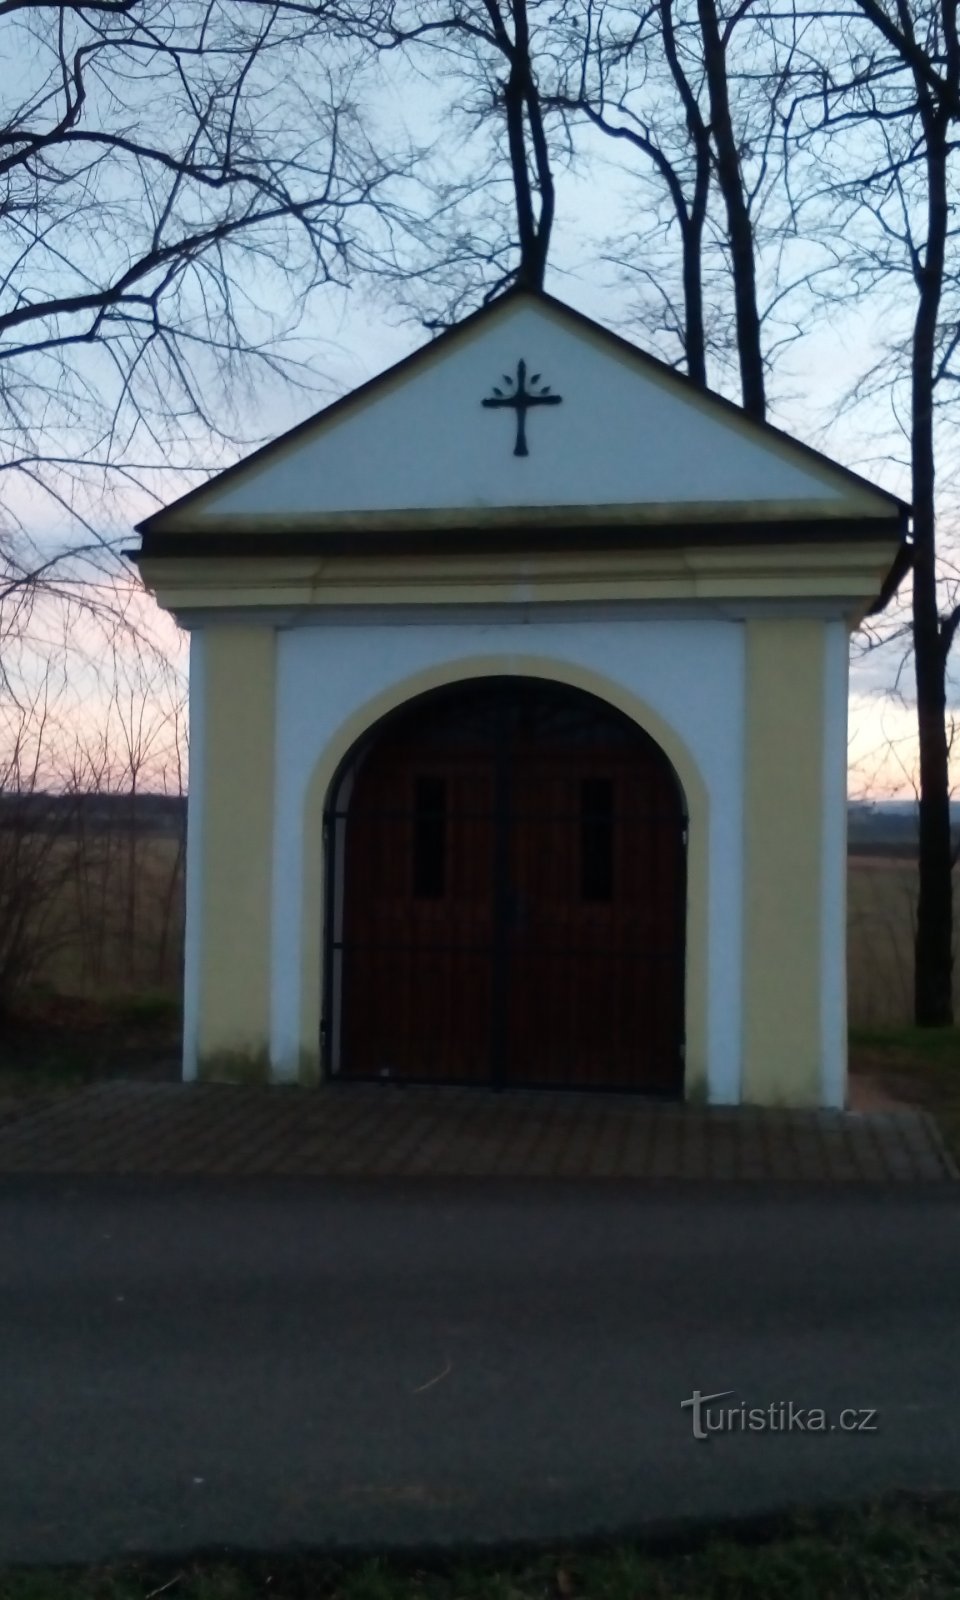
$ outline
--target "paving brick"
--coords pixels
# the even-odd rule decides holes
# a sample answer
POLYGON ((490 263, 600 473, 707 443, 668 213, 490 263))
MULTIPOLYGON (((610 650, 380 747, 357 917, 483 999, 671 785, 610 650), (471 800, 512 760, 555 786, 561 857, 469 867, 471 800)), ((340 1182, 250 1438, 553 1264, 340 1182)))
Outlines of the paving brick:
POLYGON ((476 1090, 337 1085, 308 1090, 133 1082, 104 1084, 18 1108, 14 1120, 0 1121, 0 1172, 71 1173, 410 1176, 433 1175, 676 1178, 761 1181, 913 1182, 955 1179, 958 1172, 932 1119, 920 1111, 807 1112, 666 1105, 626 1096, 604 1097, 602 1103, 586 1095, 524 1092, 493 1095, 476 1090))

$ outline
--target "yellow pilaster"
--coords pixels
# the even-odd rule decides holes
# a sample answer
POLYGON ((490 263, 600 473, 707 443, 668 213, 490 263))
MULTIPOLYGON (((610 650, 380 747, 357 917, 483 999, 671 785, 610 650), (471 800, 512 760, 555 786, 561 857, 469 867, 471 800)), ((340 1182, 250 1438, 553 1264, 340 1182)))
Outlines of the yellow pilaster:
POLYGON ((266 627, 229 626, 207 628, 205 644, 204 748, 198 754, 203 763, 202 882, 198 1060, 199 1076, 233 1079, 266 1077, 269 1046, 271 894, 275 723, 275 631, 266 627))
POLYGON ((822 835, 825 662, 825 627, 821 621, 785 619, 748 621, 746 706, 743 1101, 756 1104, 819 1105, 821 1070, 821 970, 823 847, 822 835))

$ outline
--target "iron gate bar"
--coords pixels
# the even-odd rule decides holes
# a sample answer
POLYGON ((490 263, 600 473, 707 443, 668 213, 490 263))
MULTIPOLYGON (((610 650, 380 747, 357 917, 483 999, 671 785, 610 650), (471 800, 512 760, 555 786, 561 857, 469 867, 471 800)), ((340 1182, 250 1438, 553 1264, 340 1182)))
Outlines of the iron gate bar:
MULTIPOLYGON (((413 820, 416 815, 415 809, 408 806, 401 808, 390 808, 378 809, 375 814, 353 811, 349 808, 330 810, 325 814, 326 819, 344 821, 351 817, 366 820, 389 820, 394 821, 413 820)), ((510 820, 541 821, 579 821, 582 815, 581 810, 527 810, 510 808, 510 820)), ((619 818, 629 818, 633 820, 653 820, 673 823, 675 819, 673 812, 643 808, 620 807, 615 814, 619 818)), ((492 807, 476 811, 458 809, 456 815, 462 820, 492 820, 496 813, 492 807)))
MULTIPOLYGON (((648 950, 644 948, 616 946, 598 946, 592 941, 580 945, 559 947, 552 944, 547 953, 550 957, 557 956, 571 957, 586 954, 649 961, 674 961, 682 952, 682 948, 648 950)), ((489 955, 494 951, 495 941, 482 945, 405 943, 403 949, 422 954, 444 954, 489 955)), ((387 953, 397 951, 398 945, 351 939, 349 947, 369 953, 387 953)), ((334 950, 344 950, 345 942, 333 940, 334 950)))
POLYGON ((470 1052, 461 1056, 463 1033, 457 1034, 459 984, 482 981, 477 962, 485 963, 488 1000, 481 1000, 477 1019, 488 1024, 486 1084, 501 1089, 526 1081, 526 1086, 657 1093, 669 1098, 672 1092, 622 1076, 628 1040, 635 1060, 676 1060, 682 1083, 687 819, 680 788, 664 754, 651 738, 613 708, 579 692, 530 680, 498 679, 470 687, 467 703, 457 706, 464 686, 422 697, 384 721, 401 729, 408 716, 416 731, 412 740, 392 738, 379 726, 346 758, 335 781, 324 817, 327 869, 325 876, 326 928, 323 957, 322 1063, 328 1077, 335 1065, 349 1074, 394 1082, 438 1082, 436 1071, 417 1075, 417 1063, 438 1059, 431 1046, 420 1056, 416 1032, 398 1034, 397 1054, 378 1055, 381 1046, 351 1063, 342 1055, 352 1028, 343 1020, 354 960, 375 958, 358 976, 375 1010, 377 984, 388 980, 388 993, 402 1002, 401 1016, 412 1003, 419 1028, 437 1026, 432 1038, 449 1038, 448 1061, 462 1061, 463 1068, 446 1081, 478 1083, 470 1052), (451 797, 470 787, 471 769, 487 767, 492 783, 492 804, 463 807, 450 802, 451 827, 457 831, 452 862, 474 861, 460 910, 454 878, 442 896, 409 900, 405 936, 395 939, 366 938, 350 927, 350 837, 355 853, 368 826, 373 852, 356 858, 369 863, 367 880, 376 896, 377 861, 397 888, 381 889, 379 920, 404 916, 404 894, 393 872, 394 835, 376 831, 383 823, 404 830, 395 837, 403 840, 417 813, 412 804, 357 807, 355 789, 351 803, 340 803, 340 778, 352 767, 361 774, 365 765, 356 766, 358 749, 376 752, 378 745, 388 762, 399 757, 410 774, 445 766, 451 797), (583 802, 546 809, 521 802, 511 807, 514 759, 528 761, 522 783, 542 786, 545 796, 561 772, 567 781, 602 775, 605 767, 621 778, 620 796, 647 773, 661 804, 614 805, 618 860, 624 848, 643 849, 626 880, 621 867, 616 870, 613 893, 595 901, 559 887, 549 860, 561 859, 548 835, 552 827, 583 823, 583 802), (608 1065, 614 1076, 597 1080, 604 1058, 588 1047, 580 1072, 565 1053, 567 1039, 580 1038, 587 1011, 567 1011, 569 988, 567 963, 586 960, 584 997, 604 992, 604 982, 629 986, 608 991, 617 1004, 608 1065), (518 945, 514 913, 519 895, 511 881, 515 864, 522 871, 523 892, 548 920, 539 925, 549 929, 556 906, 581 909, 589 925, 577 943, 518 945), (675 934, 667 947, 591 941, 589 919, 595 915, 613 933, 634 904, 638 913, 647 903, 659 909, 665 933, 671 925, 675 934), (479 838, 490 851, 489 901, 476 899, 478 857, 461 854, 476 848, 477 837, 466 824, 485 824, 489 832, 479 838), (450 938, 417 940, 415 907, 437 909, 441 927, 445 915, 450 938), (458 929, 488 915, 492 915, 492 939, 466 943, 457 940, 458 929), (538 1042, 530 1007, 545 1006, 544 1019, 573 1018, 574 1034, 557 1019, 538 1042), (431 982, 443 987, 443 1000, 432 1023, 430 1007, 410 995, 428 993, 431 982), (511 996, 517 984, 527 996, 519 1017, 513 1017, 511 996), (554 1050, 569 1062, 559 1078, 548 1074, 554 1050), (648 886, 642 898, 628 902, 629 882, 648 886), (636 1004, 649 1007, 641 1033, 636 1033, 636 1004), (423 724, 428 700, 440 706, 441 716, 423 724), (388 1066, 357 1071, 360 1059, 385 1060, 388 1066), (377 957, 395 957, 389 978, 376 964, 377 957), (669 808, 662 802, 672 779, 677 803, 669 808), (420 958, 440 959, 432 973, 420 958), (612 972, 609 980, 597 973, 598 964, 612 972), (627 975, 635 967, 640 990, 627 975), (527 1039, 535 1046, 535 1057, 527 1056, 527 1039), (632 839, 630 829, 649 828, 632 839), (514 842, 518 825, 528 830, 514 842), (408 964, 421 960, 419 975, 408 964), (631 747, 639 758, 637 766, 630 758, 631 747), (338 909, 343 926, 334 926, 338 909), (525 1068, 524 1058, 539 1064, 525 1068))
POLYGON ((491 985, 490 1065, 492 1087, 500 1091, 506 1083, 507 1023, 509 997, 509 974, 508 921, 511 912, 512 892, 510 882, 510 808, 509 734, 505 702, 500 699, 497 703, 494 726, 493 889, 493 939, 491 985))

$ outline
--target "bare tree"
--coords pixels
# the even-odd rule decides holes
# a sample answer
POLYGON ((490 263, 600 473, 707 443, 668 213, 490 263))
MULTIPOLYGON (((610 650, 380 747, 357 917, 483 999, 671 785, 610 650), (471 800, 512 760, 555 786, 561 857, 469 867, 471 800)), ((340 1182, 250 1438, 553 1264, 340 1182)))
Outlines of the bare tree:
POLYGON ((505 60, 507 71, 501 88, 512 179, 516 205, 519 252, 516 280, 534 288, 542 288, 555 210, 555 191, 537 78, 532 57, 527 0, 509 0, 509 13, 499 0, 483 0, 489 23, 489 36, 505 60), (512 15, 512 31, 508 25, 508 15, 512 15))
POLYGON ((740 0, 723 20, 716 0, 697 0, 705 74, 710 106, 710 131, 715 153, 716 176, 725 207, 735 305, 737 342, 743 407, 750 414, 763 419, 766 408, 764 369, 756 279, 756 255, 752 221, 744 186, 739 146, 731 110, 728 75, 727 51, 735 25, 748 11, 751 0, 740 0))
POLYGON ((341 282, 391 246, 388 230, 402 219, 391 180, 400 170, 379 155, 360 103, 358 52, 321 5, 242 0, 103 0, 85 5, 4 2, 0 7, 0 46, 7 67, 0 145, 0 593, 56 583, 72 590, 98 564, 131 506, 155 491, 161 474, 206 469, 257 432, 256 386, 305 374, 282 350, 318 285, 341 282), (103 508, 108 484, 115 512, 113 524, 103 508))
MULTIPOLYGON (((381 155, 363 92, 363 52, 324 5, 262 0, 106 0, 61 4, 1 0, 0 45, 5 73, 0 119, 0 823, 0 898, 5 937, 0 953, 0 989, 30 976, 42 941, 63 936, 66 902, 75 921, 97 901, 103 930, 115 903, 125 906, 128 959, 134 960, 140 917, 140 839, 132 809, 123 838, 126 892, 120 897, 109 829, 87 838, 80 796, 159 782, 153 759, 158 709, 156 671, 166 671, 135 584, 119 570, 117 546, 144 503, 267 434, 262 396, 282 384, 323 385, 323 373, 296 358, 298 329, 316 290, 350 283, 357 271, 390 254, 405 223, 404 164, 381 155), (72 793, 79 798, 68 841, 59 837, 72 793), (61 692, 66 681, 86 686, 87 701, 61 692)), ((165 888, 167 948, 177 891, 165 888)))
POLYGON ((808 40, 808 79, 788 120, 815 155, 816 173, 805 208, 843 251, 849 294, 870 295, 890 331, 872 368, 859 387, 858 398, 886 395, 895 413, 903 390, 913 509, 911 625, 919 751, 919 887, 915 943, 914 1012, 918 1025, 944 1025, 953 1021, 953 849, 950 810, 950 727, 947 698, 949 656, 960 622, 956 591, 943 562, 937 523, 943 512, 948 424, 960 375, 956 360, 960 337, 960 274, 950 213, 959 200, 954 169, 960 113, 960 41, 955 0, 858 0, 853 16, 848 8, 825 14, 818 38, 808 40))
MULTIPOLYGON (((726 365, 732 349, 744 408, 761 419, 766 413, 766 368, 772 351, 765 348, 759 260, 772 241, 758 236, 757 218, 777 184, 776 162, 779 122, 777 104, 790 59, 769 48, 768 28, 753 23, 752 0, 721 7, 716 0, 658 0, 638 13, 625 6, 595 8, 588 1, 582 9, 579 60, 562 72, 557 90, 541 90, 545 107, 582 118, 632 152, 662 190, 666 220, 649 186, 640 193, 641 225, 612 253, 628 272, 645 279, 663 306, 664 322, 682 347, 686 370, 695 381, 706 384, 711 354, 726 365), (675 305, 663 273, 663 242, 673 236, 680 257, 682 304, 675 305), (728 338, 725 319, 707 308, 708 275, 715 309, 729 293, 733 312, 728 338)), ((776 305, 791 291, 780 264, 771 292, 776 305)), ((778 202, 780 237, 788 222, 782 196, 778 202)))
POLYGON ((0 1013, 9 1013, 37 981, 71 992, 111 992, 143 986, 169 987, 175 973, 183 874, 185 758, 185 660, 171 650, 166 628, 119 629, 116 623, 137 593, 131 581, 123 593, 118 580, 114 598, 92 606, 36 594, 34 639, 6 631, 6 652, 10 685, 0 697, 0 1013), (171 796, 161 833, 152 824, 158 795, 171 796), (35 641, 42 623, 41 649, 35 641))
POLYGON ((949 228, 948 166, 955 103, 960 97, 960 41, 955 0, 946 0, 924 20, 923 50, 944 60, 945 98, 932 88, 914 56, 919 43, 909 8, 901 4, 901 58, 906 54, 916 91, 917 115, 923 138, 926 199, 923 248, 912 251, 916 297, 911 357, 911 466, 914 521, 913 558, 913 640, 916 677, 920 780, 919 891, 917 914, 914 1000, 917 1023, 937 1025, 953 1022, 953 902, 949 756, 946 716, 946 672, 948 655, 960 620, 960 604, 944 617, 940 615, 937 574, 934 413, 939 368, 946 372, 959 336, 955 327, 944 349, 941 330, 949 228))
POLYGON ((704 237, 712 169, 709 127, 699 102, 697 82, 689 74, 684 43, 676 28, 674 0, 662 0, 639 15, 617 6, 596 10, 587 0, 568 33, 567 47, 554 53, 552 83, 541 92, 541 105, 564 118, 571 137, 578 118, 632 150, 665 194, 669 211, 667 233, 673 224, 678 232, 681 260, 681 301, 677 305, 657 261, 656 236, 662 233, 660 206, 652 195, 644 228, 611 246, 614 259, 652 290, 659 311, 654 320, 681 348, 687 374, 700 385, 707 383, 707 341, 704 298, 704 237), (665 61, 674 94, 650 94, 665 61))
POLYGON ((13 997, 38 975, 67 938, 61 913, 62 895, 74 872, 73 819, 69 807, 43 808, 42 784, 51 733, 51 700, 56 694, 56 671, 49 663, 27 699, 6 707, 0 722, 0 963, 0 1023, 7 1017, 13 997))
MULTIPOLYGON (((388 59, 398 56, 431 98, 451 87, 442 115, 472 141, 444 154, 428 213, 409 231, 420 238, 421 251, 395 266, 393 277, 416 283, 406 297, 422 308, 426 282, 439 289, 440 310, 423 316, 428 325, 446 323, 479 298, 489 299, 513 281, 542 286, 556 219, 556 177, 567 166, 591 166, 583 130, 593 128, 628 152, 623 168, 640 174, 637 227, 612 248, 617 259, 649 289, 658 308, 644 321, 680 346, 687 372, 706 385, 711 354, 727 365, 732 350, 745 409, 762 417, 766 408, 766 365, 772 353, 767 314, 789 294, 790 285, 775 281, 766 308, 761 303, 757 218, 773 191, 771 154, 780 128, 775 101, 790 64, 777 60, 763 27, 753 25, 752 0, 720 7, 718 0, 657 0, 637 12, 619 1, 600 7, 591 0, 563 0, 549 7, 538 0, 375 0, 372 9, 341 21, 388 59), (676 244, 682 288, 676 300, 661 265, 676 244), (714 299, 708 313, 705 280, 710 273, 714 299), (510 213, 498 202, 509 181, 510 213), (456 174, 457 161, 472 168, 466 180, 456 174), (732 316, 717 308, 729 296, 732 316)), ((781 197, 782 232, 789 215, 781 197)))
POLYGON ((344 30, 373 48, 411 98, 425 85, 427 101, 443 128, 443 138, 434 142, 432 166, 421 150, 421 209, 418 219, 407 218, 408 240, 419 247, 378 270, 417 307, 427 327, 445 326, 479 299, 488 301, 514 282, 542 288, 555 216, 554 160, 538 71, 564 30, 558 16, 546 17, 535 0, 376 0, 359 11, 344 0, 339 21, 344 30))

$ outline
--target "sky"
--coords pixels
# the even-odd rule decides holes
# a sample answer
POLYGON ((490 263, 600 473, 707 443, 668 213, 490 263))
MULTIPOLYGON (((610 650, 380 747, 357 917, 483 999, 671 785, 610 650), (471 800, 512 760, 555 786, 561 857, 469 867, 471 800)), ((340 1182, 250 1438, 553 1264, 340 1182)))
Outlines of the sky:
MULTIPOLYGON (((95 625, 81 628, 85 661, 74 667, 58 742, 72 739, 97 750, 122 788, 131 725, 151 730, 146 763, 151 787, 178 789, 185 769, 184 722, 165 735, 158 726, 157 708, 177 700, 161 661, 170 661, 182 688, 188 665, 187 641, 148 595, 128 603, 151 643, 144 687, 138 689, 133 650, 120 671, 121 693, 115 693, 117 667, 102 675, 103 644, 95 625)), ((336 290, 318 299, 298 337, 317 380, 311 393, 286 391, 278 386, 263 394, 263 409, 253 404, 245 423, 250 438, 274 437, 338 396, 363 383, 428 341, 425 330, 383 299, 336 290)), ((793 371, 780 372, 770 420, 903 496, 908 493, 908 475, 891 448, 885 458, 878 438, 864 433, 862 420, 845 429, 842 418, 829 427, 824 425, 826 380, 837 393, 855 374, 864 352, 856 327, 839 336, 836 328, 813 336, 793 354, 793 371)), ((895 688, 899 651, 868 651, 861 635, 851 642, 849 794, 857 800, 913 797, 914 729, 909 699, 910 671, 903 676, 905 695, 895 688)), ((564 266, 550 275, 547 287, 571 305, 645 344, 631 327, 627 299, 621 286, 603 282, 602 270, 586 251, 582 260, 562 237, 558 251, 564 266)), ((150 497, 129 491, 120 514, 127 527, 154 508, 150 497)), ((191 475, 163 486, 167 500, 197 480, 191 475)), ((568 205, 579 199, 575 188, 568 205)))
MULTIPOLYGON (((271 431, 282 432, 332 398, 364 382, 425 342, 425 332, 391 308, 351 295, 333 294, 312 314, 318 351, 317 390, 313 395, 275 393, 270 400, 271 431)), ((895 686, 897 654, 889 650, 867 652, 861 636, 854 636, 851 651, 849 794, 856 799, 910 798, 913 794, 914 734, 913 712, 895 686)), ((133 660, 127 663, 126 703, 114 696, 97 676, 97 631, 91 628, 87 652, 89 667, 74 675, 73 687, 80 699, 72 720, 87 729, 86 739, 102 740, 122 784, 126 729, 134 718, 133 660)), ((815 424, 816 411, 794 396, 781 403, 772 419, 846 464, 862 470, 875 445, 839 425, 829 431, 815 424)), ((549 287, 578 309, 621 328, 616 290, 602 291, 587 262, 582 270, 553 273, 549 287)), ((187 670, 187 641, 148 596, 135 609, 160 656, 173 662, 182 684, 187 670)), ((182 780, 184 726, 176 728, 178 740, 161 734, 150 714, 145 723, 154 730, 148 764, 154 787, 176 789, 182 780)), ((826 359, 825 344, 831 344, 831 378, 839 382, 837 340, 809 342, 807 393, 816 387, 818 362, 826 359)), ((168 676, 153 663, 147 673, 146 699, 153 705, 172 703, 168 676)), ((877 472, 875 459, 866 463, 867 474, 902 494, 907 490, 903 466, 891 460, 885 472, 877 472)), ((153 508, 147 498, 131 497, 126 513, 132 518, 153 508)), ((796 394, 805 393, 802 369, 796 380, 796 394)), ((858 354, 855 348, 850 355, 851 371, 858 354)))
MULTIPOLYGON (((905 498, 909 498, 909 474, 904 461, 896 458, 900 443, 870 432, 861 416, 845 427, 842 415, 830 424, 823 421, 836 410, 845 385, 853 382, 864 361, 865 335, 852 318, 850 326, 826 328, 811 335, 778 373, 770 421, 905 498)), ((849 793, 853 799, 913 798, 914 792, 914 717, 909 703, 910 673, 901 674, 901 690, 896 685, 901 649, 868 650, 862 635, 851 640, 849 793)), ((313 313, 319 346, 318 381, 331 398, 363 383, 426 342, 425 331, 395 307, 357 295, 336 295, 313 313)), ((628 296, 621 285, 605 280, 604 270, 588 247, 577 247, 609 203, 593 186, 571 183, 568 196, 561 188, 561 218, 576 216, 582 225, 570 239, 561 228, 556 252, 562 266, 548 274, 547 288, 569 304, 645 345, 630 323, 628 296)), ((277 433, 317 408, 304 395, 276 399, 277 433)))
MULTIPOLYGON (((770 420, 906 499, 910 496, 904 437, 896 417, 883 405, 852 407, 844 396, 881 349, 890 328, 874 326, 871 306, 845 307, 818 321, 803 321, 799 337, 778 355, 771 386, 770 420)), ((427 335, 389 286, 355 283, 349 290, 332 284, 318 289, 305 307, 291 349, 310 369, 306 388, 288 388, 262 371, 237 391, 236 433, 245 451, 278 434, 426 343, 427 335)), ((546 286, 558 297, 656 354, 664 352, 644 330, 637 313, 637 279, 610 261, 610 241, 627 239, 636 226, 643 193, 635 172, 627 175, 611 157, 611 142, 586 134, 577 167, 557 169, 557 218, 546 286)), ((901 649, 868 650, 860 636, 853 641, 850 710, 850 794, 908 797, 912 792, 914 756, 908 673, 900 674, 901 649)), ((425 139, 437 132, 447 90, 431 93, 420 78, 400 89, 381 84, 377 113, 425 139)), ((92 512, 105 537, 121 535, 156 505, 132 484, 121 491, 114 481, 92 512)), ((144 601, 143 624, 182 674, 185 660, 184 642, 149 599, 144 601)), ((95 676, 84 666, 72 687, 84 728, 104 713, 95 676)), ((57 537, 56 515, 25 489, 19 509, 27 523, 57 537)), ((221 445, 198 439, 195 458, 212 471, 226 459, 221 445)), ((167 472, 159 493, 168 503, 198 478, 167 472)), ((450 132, 451 161, 461 173, 469 172, 473 156, 469 141, 458 144, 450 132)), ((952 700, 960 709, 960 686, 952 684, 952 700)), ((97 650, 91 638, 87 654, 92 662, 97 650)), ((951 507, 944 523, 949 535, 951 507)))

